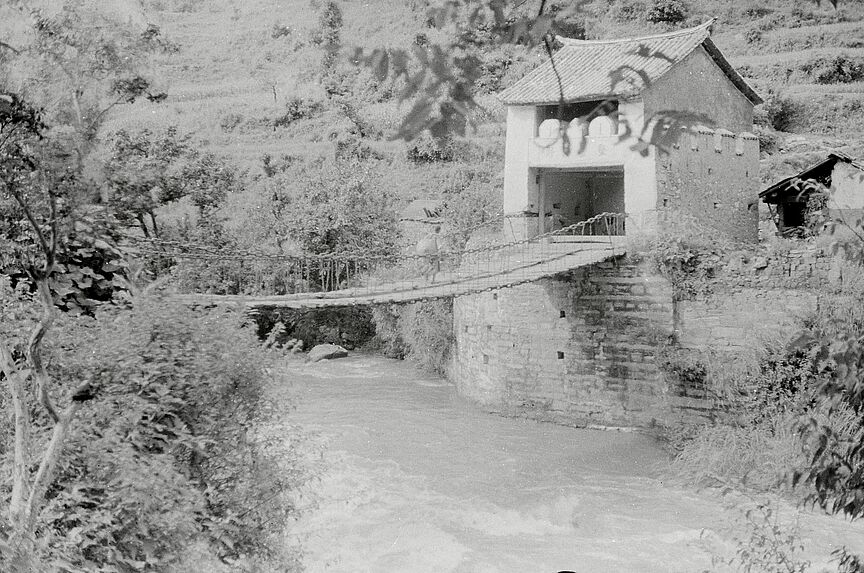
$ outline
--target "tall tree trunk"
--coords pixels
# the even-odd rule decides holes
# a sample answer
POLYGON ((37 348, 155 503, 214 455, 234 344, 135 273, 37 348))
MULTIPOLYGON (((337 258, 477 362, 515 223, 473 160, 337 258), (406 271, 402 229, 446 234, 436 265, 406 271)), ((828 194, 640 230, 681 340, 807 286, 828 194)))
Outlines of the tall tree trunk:
POLYGON ((0 365, 9 386, 12 399, 15 422, 13 473, 13 486, 9 510, 9 522, 12 531, 9 540, 12 555, 10 564, 16 573, 29 573, 33 570, 34 535, 39 515, 44 504, 45 495, 53 479, 71 423, 81 403, 73 399, 62 414, 58 414, 52 402, 48 388, 51 381, 42 361, 41 353, 44 337, 53 323, 54 305, 47 278, 53 270, 53 262, 48 261, 48 270, 36 278, 42 309, 42 317, 30 336, 27 351, 28 369, 16 364, 5 345, 0 344, 0 365), (30 481, 29 470, 33 456, 31 434, 31 418, 27 397, 26 383, 31 377, 35 383, 40 404, 46 409, 54 423, 51 440, 39 457, 39 465, 35 478, 30 481))
POLYGON ((30 465, 31 433, 31 422, 25 385, 27 374, 23 372, 16 366, 10 353, 4 344, 0 344, 0 364, 10 390, 13 408, 15 430, 14 441, 14 455, 12 473, 12 491, 9 510, 9 523, 13 530, 19 529, 22 524, 26 513, 25 508, 26 501, 29 497, 30 491, 27 471, 30 465))

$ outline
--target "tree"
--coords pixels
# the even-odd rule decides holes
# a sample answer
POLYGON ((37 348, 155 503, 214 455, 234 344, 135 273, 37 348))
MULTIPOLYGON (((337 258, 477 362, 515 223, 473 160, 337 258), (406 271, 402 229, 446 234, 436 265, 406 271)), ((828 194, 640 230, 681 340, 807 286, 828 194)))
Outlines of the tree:
POLYGON ((14 449, 12 494, 9 509, 10 536, 7 547, 16 571, 29 571, 32 538, 39 513, 59 460, 70 425, 81 403, 89 399, 89 386, 86 382, 70 394, 63 409, 56 406, 52 390, 53 382, 46 370, 42 355, 43 340, 54 322, 55 307, 50 285, 57 269, 57 257, 70 217, 69 205, 74 203, 80 190, 75 172, 66 169, 64 154, 43 137, 45 128, 38 112, 16 95, 3 93, 0 97, 0 200, 15 208, 4 213, 2 228, 16 232, 13 248, 2 253, 5 260, 17 261, 34 285, 41 315, 32 328, 26 342, 20 337, 11 348, 5 340, 0 342, 0 369, 9 388, 14 412, 14 449), (34 412, 30 404, 29 389, 34 386, 38 403, 53 425, 50 441, 33 460, 34 446, 32 429, 34 412), (15 226, 14 219, 18 214, 25 223, 15 226), (38 468, 34 476, 31 472, 33 462, 38 468))
POLYGON ((4 45, 0 47, 0 72, 4 91, 0 93, 0 223, 0 267, 20 279, 17 297, 10 297, 6 288, 0 310, 4 315, 1 323, 17 325, 0 339, 0 369, 12 403, 14 426, 11 497, 9 507, 9 534, 0 551, 14 571, 31 571, 35 529, 72 423, 81 404, 92 398, 93 388, 87 380, 61 395, 63 385, 50 377, 43 360, 43 343, 55 320, 55 297, 58 289, 82 303, 89 300, 87 290, 106 276, 91 277, 92 270, 73 261, 76 256, 92 257, 97 252, 117 252, 97 232, 98 209, 88 208, 98 195, 84 175, 85 158, 91 153, 97 131, 109 109, 139 97, 150 84, 133 69, 141 52, 140 36, 83 8, 80 2, 67 2, 53 15, 28 10, 28 2, 19 1, 3 6, 3 26, 24 21, 23 35, 4 35, 4 45), (40 310, 37 316, 28 311, 34 306, 40 310), (67 263, 81 271, 76 276, 67 263))
POLYGON ((316 254, 336 253, 359 250, 382 254, 392 252, 397 236, 396 223, 392 206, 394 198, 392 194, 374 184, 376 174, 373 167, 355 157, 346 157, 316 168, 302 170, 289 176, 298 180, 294 185, 287 184, 283 190, 275 194, 273 201, 279 205, 280 219, 277 223, 283 233, 298 243, 305 252, 316 254))
POLYGON ((79 170, 83 169, 86 157, 92 151, 96 135, 108 112, 118 105, 132 102, 146 93, 151 81, 144 77, 143 65, 149 52, 161 49, 151 30, 138 31, 109 17, 105 13, 81 0, 67 0, 51 13, 31 7, 31 2, 19 1, 6 8, 6 22, 10 23, 9 35, 19 41, 0 61, 5 64, 10 87, 41 109, 48 124, 66 126, 70 147, 74 150, 79 170), (16 29, 23 29, 24 33, 14 34, 16 29))

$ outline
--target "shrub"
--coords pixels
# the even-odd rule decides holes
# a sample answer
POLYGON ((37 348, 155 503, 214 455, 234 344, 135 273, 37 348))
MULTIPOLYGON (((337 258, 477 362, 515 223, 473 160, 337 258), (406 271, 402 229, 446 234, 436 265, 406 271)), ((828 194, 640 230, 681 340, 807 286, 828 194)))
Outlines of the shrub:
POLYGON ((363 251, 367 253, 390 253, 395 248, 398 232, 393 204, 394 198, 392 190, 380 187, 377 170, 367 162, 350 159, 305 166, 290 173, 286 172, 281 180, 291 185, 275 200, 282 211, 279 223, 284 232, 307 252, 317 254, 351 251, 363 251))
POLYGON ((300 119, 309 119, 315 116, 322 110, 322 106, 319 102, 307 100, 297 97, 293 97, 286 103, 284 113, 274 118, 272 123, 274 127, 286 127, 292 123, 300 119))
POLYGON ((749 26, 745 31, 744 35, 746 43, 753 45, 761 43, 763 39, 763 31, 760 27, 756 26, 749 26))
POLYGON ((848 83, 860 81, 864 78, 864 61, 851 58, 845 55, 839 55, 832 58, 817 58, 809 62, 802 66, 802 70, 813 78, 816 83, 821 84, 848 83))
POLYGON ((618 21, 625 22, 632 22, 642 19, 648 8, 643 0, 616 0, 612 6, 610 12, 613 18, 618 21))
POLYGON ((801 103, 787 96, 775 94, 771 94, 767 99, 763 105, 763 110, 767 117, 769 125, 778 131, 788 131, 795 127, 798 121, 798 116, 803 112, 803 107, 801 103))
POLYGON ((237 113, 227 113, 220 121, 220 128, 225 132, 233 132, 236 128, 242 124, 245 118, 243 114, 237 113))
POLYGON ((745 573, 804 573, 810 569, 811 562, 803 558, 801 554, 804 550, 797 519, 789 523, 780 518, 779 504, 768 502, 760 502, 754 507, 741 511, 742 516, 736 529, 744 532, 744 536, 736 538, 735 556, 724 561, 729 565, 745 573))
POLYGON ((409 146, 407 150, 407 159, 414 164, 421 164, 453 161, 454 157, 453 141, 449 138, 437 139, 425 132, 414 140, 413 145, 409 146))
POLYGON ((780 137, 771 129, 763 125, 755 125, 755 133, 759 140, 759 147, 761 152, 769 153, 773 153, 777 151, 779 145, 782 141, 780 137))
POLYGON ((48 492, 38 533, 46 542, 39 545, 42 561, 62 564, 65 570, 165 571, 191 543, 202 542, 215 557, 235 560, 241 555, 266 555, 279 549, 274 542, 290 507, 280 501, 293 482, 286 481, 254 431, 267 410, 263 392, 268 361, 249 328, 241 327, 241 316, 229 311, 193 309, 146 296, 135 300, 132 310, 102 309, 94 319, 60 316, 49 344, 51 374, 75 386, 88 379, 94 398, 86 402, 73 425, 54 480, 48 492))
POLYGON ((304 310, 284 309, 263 309, 257 312, 255 318, 259 338, 264 339, 276 325, 282 323, 285 332, 280 335, 277 344, 293 338, 303 341, 305 350, 319 344, 327 343, 341 345, 350 350, 364 345, 372 339, 375 334, 375 327, 373 323, 374 310, 367 307, 349 307, 347 308, 304 310))
POLYGON ((711 425, 697 429, 681 447, 673 465, 674 473, 689 483, 716 486, 738 485, 761 491, 776 489, 790 471, 803 467, 806 462, 801 440, 792 427, 795 415, 775 415, 756 425, 711 425))
POLYGON ((393 306, 386 309, 378 309, 373 313, 378 343, 385 352, 394 357, 410 359, 426 370, 441 375, 445 374, 449 362, 454 337, 453 332, 452 299, 448 298, 439 300, 427 301, 407 305, 393 306))
POLYGON ((647 14, 647 21, 655 23, 679 23, 686 19, 688 10, 686 5, 680 0, 654 0, 653 4, 647 14))

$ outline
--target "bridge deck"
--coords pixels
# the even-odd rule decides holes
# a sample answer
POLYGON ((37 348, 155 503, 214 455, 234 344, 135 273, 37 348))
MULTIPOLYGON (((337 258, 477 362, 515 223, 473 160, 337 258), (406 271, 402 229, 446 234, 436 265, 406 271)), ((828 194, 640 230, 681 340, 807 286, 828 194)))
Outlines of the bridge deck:
POLYGON ((264 296, 189 294, 177 296, 182 300, 208 304, 235 304, 250 308, 275 307, 304 309, 413 302, 423 300, 464 295, 526 283, 599 262, 624 254, 623 237, 604 237, 601 242, 598 237, 586 237, 585 240, 552 241, 515 245, 495 251, 494 256, 475 261, 464 261, 458 269, 437 273, 434 282, 426 281, 423 276, 400 280, 371 282, 363 286, 325 292, 310 292, 285 295, 264 296))

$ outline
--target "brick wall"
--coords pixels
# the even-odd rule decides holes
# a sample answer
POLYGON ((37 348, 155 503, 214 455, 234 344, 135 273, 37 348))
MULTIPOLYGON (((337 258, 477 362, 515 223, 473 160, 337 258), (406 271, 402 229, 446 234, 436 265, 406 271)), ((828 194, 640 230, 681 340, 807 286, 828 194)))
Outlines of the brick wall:
POLYGON ((695 133, 685 131, 670 140, 657 154, 657 199, 658 231, 666 231, 677 226, 687 230, 694 226, 712 228, 725 237, 744 243, 756 243, 758 232, 759 153, 757 137, 746 133, 736 134, 723 130, 702 129, 695 133))
POLYGON ((721 262, 709 292, 693 300, 673 301, 673 286, 644 262, 636 263, 622 259, 581 269, 567 275, 509 289, 457 298, 454 303, 455 346, 451 374, 460 392, 497 412, 580 426, 588 425, 648 428, 681 420, 694 421, 709 415, 713 406, 703 387, 686 387, 663 374, 658 356, 670 349, 671 340, 680 348, 728 352, 733 357, 743 352, 756 352, 768 342, 784 342, 794 335, 800 319, 817 308, 819 295, 838 283, 830 277, 837 267, 832 258, 817 250, 803 250, 761 255, 734 253, 721 262))
POLYGON ((662 278, 645 276, 636 265, 604 263, 574 272, 561 279, 548 279, 510 289, 459 298, 454 302, 454 326, 457 338, 452 373, 460 392, 497 411, 573 425, 649 426, 667 410, 665 383, 655 363, 658 342, 672 334, 671 287, 662 278))

